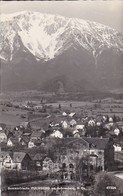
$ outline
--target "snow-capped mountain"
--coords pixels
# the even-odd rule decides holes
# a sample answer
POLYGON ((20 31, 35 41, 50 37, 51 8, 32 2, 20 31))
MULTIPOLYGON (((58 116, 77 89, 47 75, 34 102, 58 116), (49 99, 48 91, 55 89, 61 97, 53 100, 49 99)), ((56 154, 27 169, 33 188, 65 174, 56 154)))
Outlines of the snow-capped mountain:
POLYGON ((54 58, 68 48, 75 43, 79 45, 90 52, 96 57, 101 53, 104 48, 113 48, 117 50, 123 50, 123 35, 115 30, 101 24, 97 23, 74 18, 66 18, 61 16, 53 15, 43 14, 36 12, 21 12, 16 14, 4 15, 1 16, 1 27, 2 25, 1 34, 1 42, 0 44, 1 58, 5 60, 12 60, 15 50, 19 50, 21 44, 31 53, 38 59, 43 59, 46 61, 54 58))
MULTIPOLYGON (((87 79, 85 87, 87 85, 88 81, 95 86, 97 82, 97 79, 102 79, 104 87, 104 80, 111 84, 112 80, 108 81, 107 77, 109 77, 105 70, 106 68, 109 74, 111 69, 117 72, 113 72, 113 80, 115 79, 115 76, 119 76, 119 71, 114 69, 120 68, 120 74, 121 72, 121 64, 120 60, 123 56, 123 34, 107 26, 98 23, 75 18, 69 18, 57 15, 42 14, 37 12, 25 11, 17 13, 5 15, 1 15, 0 24, 1 27, 0 31, 0 57, 2 60, 3 64, 7 64, 12 65, 8 69, 17 76, 20 75, 20 69, 30 72, 29 69, 34 72, 34 68, 31 67, 37 64, 38 75, 42 77, 42 72, 49 78, 59 77, 63 76, 63 78, 67 76, 68 72, 66 69, 69 70, 69 83, 73 83, 72 82, 74 76, 77 84, 87 79), (90 82, 92 76, 94 82, 90 82), (91 71, 89 76, 89 74, 89 70, 93 70, 91 71), (114 64, 114 60, 115 59, 115 66, 114 64), (118 63, 119 61, 119 65, 116 65, 118 63)), ((38 85, 44 83, 44 78, 42 81, 38 80, 38 85)), ((37 80, 33 76, 33 81, 37 80)), ((14 82, 16 83, 16 78, 14 82)))

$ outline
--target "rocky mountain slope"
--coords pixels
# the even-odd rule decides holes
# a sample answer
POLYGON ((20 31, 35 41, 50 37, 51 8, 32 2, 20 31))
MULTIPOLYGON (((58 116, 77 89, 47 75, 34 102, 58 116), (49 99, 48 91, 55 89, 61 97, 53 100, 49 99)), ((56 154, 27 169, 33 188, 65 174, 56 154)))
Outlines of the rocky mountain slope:
POLYGON ((59 87, 59 83, 61 83, 65 91, 69 91, 102 90, 107 91, 121 87, 123 81, 122 77, 123 73, 123 34, 107 26, 98 23, 75 18, 67 18, 62 16, 56 15, 43 14, 36 12, 25 11, 23 12, 6 15, 2 15, 0 21, 0 54, 1 62, 2 88, 5 90, 18 90, 37 89, 51 91, 57 91, 59 87))

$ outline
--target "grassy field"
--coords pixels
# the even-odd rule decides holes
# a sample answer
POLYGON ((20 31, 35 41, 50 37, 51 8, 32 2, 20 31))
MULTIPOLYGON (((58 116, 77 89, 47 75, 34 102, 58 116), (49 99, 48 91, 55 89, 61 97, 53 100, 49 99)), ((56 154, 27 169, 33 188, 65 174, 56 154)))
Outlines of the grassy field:
MULTIPOLYGON (((46 103, 47 106, 52 105, 52 108, 57 109, 59 109, 59 103, 61 106, 61 111, 70 110, 68 111, 75 112, 84 112, 85 115, 89 116, 101 114, 111 116, 115 115, 120 117, 122 121, 123 117, 123 100, 120 99, 120 100, 112 98, 110 98, 99 100, 94 100, 88 101, 90 100, 85 101, 61 100, 62 101, 57 100, 53 100, 55 101, 53 102, 50 101, 54 95, 50 94, 46 94, 45 97, 48 96, 51 98, 47 100, 46 103), (71 107, 70 108, 70 103, 73 106, 71 107)), ((1 96, 0 99, 0 103, 2 103, 0 106, 0 123, 4 123, 8 125, 19 125, 22 121, 26 121, 28 117, 28 111, 27 110, 13 107, 8 107, 4 104, 3 103, 8 101, 15 105, 18 104, 18 105, 25 104, 29 101, 33 102, 34 104, 41 105, 41 93, 40 95, 37 99, 36 97, 35 99, 34 92, 30 93, 28 97, 26 93, 21 94, 21 96, 16 95, 12 96, 7 95, 5 98, 5 96, 1 96), (25 118, 22 118, 22 116, 25 116, 25 118)), ((39 112, 34 111, 33 113, 35 118, 35 114, 37 115, 41 115, 41 113, 39 112)), ((35 94, 38 95, 40 94, 35 94)))
POLYGON ((9 108, 11 107, 1 106, 0 109, 0 123, 5 123, 6 125, 10 125, 15 126, 20 124, 20 123, 24 121, 23 117, 22 119, 21 116, 21 115, 25 115, 26 117, 27 111, 22 110, 13 108, 14 107, 9 108))

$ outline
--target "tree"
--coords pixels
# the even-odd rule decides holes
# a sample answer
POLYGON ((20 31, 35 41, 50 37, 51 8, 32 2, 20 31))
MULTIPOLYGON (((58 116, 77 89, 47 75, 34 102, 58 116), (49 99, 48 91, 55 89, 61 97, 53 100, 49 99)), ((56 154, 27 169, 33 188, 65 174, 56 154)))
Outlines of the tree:
POLYGON ((115 179, 113 175, 111 174, 106 173, 108 172, 100 172, 100 173, 96 175, 95 179, 94 190, 94 195, 97 196, 118 196, 119 194, 119 189, 115 181, 115 179))
POLYGON ((61 104, 59 104, 58 108, 61 109, 61 104))
POLYGON ((113 118, 113 122, 116 123, 117 122, 117 118, 114 113, 113 118))

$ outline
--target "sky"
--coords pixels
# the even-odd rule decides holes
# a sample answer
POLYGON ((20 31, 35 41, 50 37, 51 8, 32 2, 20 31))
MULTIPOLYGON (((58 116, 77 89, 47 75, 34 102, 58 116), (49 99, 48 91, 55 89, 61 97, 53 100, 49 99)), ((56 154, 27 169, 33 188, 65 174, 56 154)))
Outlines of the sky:
POLYGON ((123 32, 123 1, 115 0, 109 1, 2 1, 1 4, 1 8, 0 12, 5 14, 17 12, 27 10, 35 11, 43 13, 57 14, 69 17, 75 17, 84 19, 98 22, 111 27, 119 31, 123 32))

